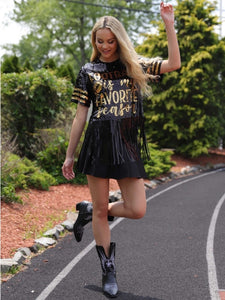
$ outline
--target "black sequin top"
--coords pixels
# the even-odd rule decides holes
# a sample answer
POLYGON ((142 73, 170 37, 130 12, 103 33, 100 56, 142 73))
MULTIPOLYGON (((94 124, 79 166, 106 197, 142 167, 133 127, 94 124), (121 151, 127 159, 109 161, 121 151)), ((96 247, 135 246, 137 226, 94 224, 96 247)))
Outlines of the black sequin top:
MULTIPOLYGON (((108 63, 102 62, 98 60, 84 65, 78 75, 72 98, 72 101, 88 107, 92 104, 92 111, 77 165, 77 169, 82 173, 104 178, 113 178, 118 179, 126 177, 133 177, 142 178, 146 176, 141 158, 141 152, 147 154, 147 150, 144 129, 143 101, 140 91, 134 84, 133 80, 127 76, 126 69, 120 60, 108 63)), ((142 66, 144 71, 152 75, 160 75, 161 60, 154 60, 142 66)), ((160 78, 156 76, 156 81, 160 78)))

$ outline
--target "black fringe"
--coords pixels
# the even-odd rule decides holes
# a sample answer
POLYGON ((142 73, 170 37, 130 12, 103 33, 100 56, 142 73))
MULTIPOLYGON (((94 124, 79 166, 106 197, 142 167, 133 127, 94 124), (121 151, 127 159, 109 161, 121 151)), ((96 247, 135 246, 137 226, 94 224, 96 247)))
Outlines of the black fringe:
POLYGON ((149 155, 144 128, 144 122, 143 118, 137 117, 131 117, 117 120, 91 121, 87 129, 86 134, 79 158, 79 161, 83 166, 96 163, 94 161, 100 161, 108 165, 117 165, 132 161, 136 161, 141 159, 141 155, 145 159, 149 157, 149 155))

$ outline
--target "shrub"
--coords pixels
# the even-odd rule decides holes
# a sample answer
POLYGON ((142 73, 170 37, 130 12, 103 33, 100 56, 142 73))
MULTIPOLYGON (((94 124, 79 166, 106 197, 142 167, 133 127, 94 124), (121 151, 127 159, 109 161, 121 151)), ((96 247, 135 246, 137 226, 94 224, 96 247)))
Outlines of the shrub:
POLYGON ((54 178, 54 177, 49 174, 45 171, 38 170, 32 174, 31 175, 27 180, 27 185, 30 187, 37 188, 35 189, 48 190, 49 188, 49 186, 58 184, 57 183, 57 182, 54 178))
POLYGON ((49 128, 55 120, 61 109, 65 109, 67 107, 72 94, 73 86, 68 80, 56 77, 53 71, 44 69, 39 70, 34 72, 30 72, 2 74, 2 128, 9 131, 11 138, 17 138, 18 152, 22 158, 24 156, 34 159, 36 153, 34 147, 36 140, 35 134, 39 128, 49 128))
POLYGON ((49 186, 56 184, 56 180, 49 174, 45 171, 42 171, 36 164, 36 163, 31 161, 27 158, 21 158, 15 154, 7 153, 4 165, 2 166, 1 183, 2 192, 1 199, 5 202, 19 202, 20 198, 16 194, 16 190, 19 189, 36 188, 44 190, 48 190, 49 186))
POLYGON ((149 144, 150 152, 150 160, 145 160, 145 169, 149 179, 152 178, 158 177, 159 175, 167 173, 171 168, 173 166, 176 164, 174 161, 171 161, 171 155, 174 153, 171 151, 164 151, 157 149, 157 146, 153 144, 149 144))
POLYGON ((21 203, 23 203, 21 199, 17 194, 16 196, 16 191, 14 186, 12 186, 14 185, 10 183, 8 184, 6 185, 8 186, 4 186, 4 183, 1 189, 2 190, 1 193, 1 197, 2 201, 4 201, 6 203, 15 202, 23 204, 21 203))
MULTIPOLYGON (((68 138, 65 133, 61 130, 57 129, 49 129, 44 131, 47 133, 48 131, 48 135, 53 137, 53 139, 49 138, 49 142, 44 150, 39 152, 36 157, 38 165, 54 177, 58 184, 64 183, 68 183, 67 179, 64 178, 62 174, 62 166, 65 159, 67 147, 68 147, 68 138)), ((72 183, 83 184, 87 184, 86 176, 80 173, 76 175, 75 179, 71 181, 72 183)), ((80 146, 77 150, 79 151, 80 146)))

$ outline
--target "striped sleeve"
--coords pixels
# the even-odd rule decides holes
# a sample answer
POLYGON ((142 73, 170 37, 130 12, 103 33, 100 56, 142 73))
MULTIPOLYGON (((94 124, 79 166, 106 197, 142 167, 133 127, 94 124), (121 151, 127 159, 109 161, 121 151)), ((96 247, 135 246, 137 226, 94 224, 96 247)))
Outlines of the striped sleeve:
POLYGON ((82 67, 77 77, 71 101, 77 103, 79 103, 83 105, 88 107, 90 106, 89 87, 89 79, 88 75, 82 67))
POLYGON ((149 80, 150 81, 154 83, 157 83, 161 81, 163 75, 161 74, 160 73, 161 66, 163 61, 162 58, 158 57, 153 58, 149 58, 141 56, 139 57, 139 61, 145 73, 148 74, 149 80))
POLYGON ((147 73, 150 75, 160 75, 160 70, 162 62, 162 60, 154 60, 150 61, 148 66, 147 67, 147 73))

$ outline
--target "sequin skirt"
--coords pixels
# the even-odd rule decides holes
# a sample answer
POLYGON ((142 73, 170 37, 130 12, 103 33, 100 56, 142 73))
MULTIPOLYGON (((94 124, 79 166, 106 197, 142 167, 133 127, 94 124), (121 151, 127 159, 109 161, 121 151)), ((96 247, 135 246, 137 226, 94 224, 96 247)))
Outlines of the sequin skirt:
POLYGON ((104 178, 120 179, 129 177, 136 178, 147 178, 145 171, 143 162, 141 158, 141 145, 138 138, 138 127, 136 123, 129 118, 129 119, 102 121, 89 123, 85 136, 76 167, 76 170, 84 174, 104 178))

